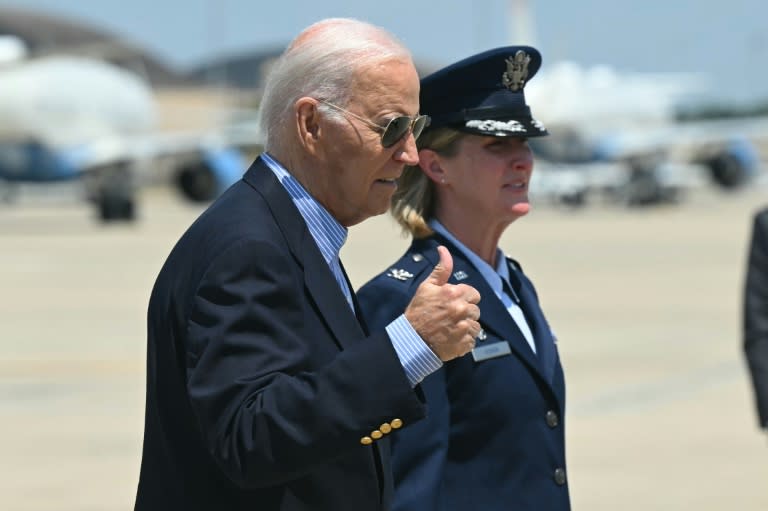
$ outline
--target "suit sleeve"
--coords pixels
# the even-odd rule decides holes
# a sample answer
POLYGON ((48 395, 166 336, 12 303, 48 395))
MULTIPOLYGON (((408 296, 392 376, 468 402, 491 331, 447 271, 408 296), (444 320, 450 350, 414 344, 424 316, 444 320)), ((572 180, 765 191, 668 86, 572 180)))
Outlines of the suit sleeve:
POLYGON ((317 352, 323 344, 331 342, 326 333, 307 334, 304 324, 309 305, 303 293, 303 276, 289 254, 269 242, 242 242, 216 258, 202 279, 192 303, 187 329, 187 385, 191 404, 208 451, 235 484, 253 488, 275 485, 299 477, 352 450, 371 448, 360 445, 360 438, 385 422, 400 417, 405 424, 423 417, 423 405, 410 387, 386 333, 376 334, 337 353, 332 351, 325 366, 317 367, 317 352))
MULTIPOLYGON (((417 388, 423 392, 427 406, 427 417, 396 432, 391 438, 395 493, 392 511, 440 511, 444 508, 441 491, 444 469, 448 453, 450 425, 450 406, 447 393, 446 372, 449 363, 425 378, 417 388)), ((416 281, 407 293, 398 288, 398 282, 388 287, 389 281, 378 281, 363 287, 357 295, 367 321, 372 330, 381 329, 403 312, 410 299, 409 292, 415 291, 416 281)))
POLYGON ((753 382, 760 424, 761 428, 768 428, 768 209, 763 211, 755 217, 750 248, 745 286, 744 307, 744 349, 753 382))

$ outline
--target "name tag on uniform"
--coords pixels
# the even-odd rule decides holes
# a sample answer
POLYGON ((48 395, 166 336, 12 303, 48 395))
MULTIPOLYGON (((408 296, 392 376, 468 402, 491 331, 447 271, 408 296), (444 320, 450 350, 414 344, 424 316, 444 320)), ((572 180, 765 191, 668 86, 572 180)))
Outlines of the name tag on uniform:
POLYGON ((511 349, 507 341, 501 341, 495 343, 489 344, 479 347, 474 348, 471 353, 475 362, 479 362, 482 361, 507 355, 511 353, 511 349))

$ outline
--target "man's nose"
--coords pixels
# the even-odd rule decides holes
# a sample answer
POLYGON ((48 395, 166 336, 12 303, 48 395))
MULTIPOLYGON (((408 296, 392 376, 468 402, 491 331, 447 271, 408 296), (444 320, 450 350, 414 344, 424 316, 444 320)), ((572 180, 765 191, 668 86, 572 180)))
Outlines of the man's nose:
POLYGON ((415 138, 412 132, 409 132, 404 138, 398 151, 394 152, 394 158, 408 165, 415 165, 419 162, 418 150, 415 138))

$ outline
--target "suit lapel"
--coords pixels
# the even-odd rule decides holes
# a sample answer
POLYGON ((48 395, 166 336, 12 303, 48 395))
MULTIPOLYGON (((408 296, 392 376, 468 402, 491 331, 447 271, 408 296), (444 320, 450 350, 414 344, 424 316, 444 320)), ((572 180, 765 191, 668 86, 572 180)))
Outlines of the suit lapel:
POLYGON ((533 369, 540 374, 541 370, 536 355, 531 348, 517 324, 508 311, 501 300, 497 297, 490 286, 480 273, 463 257, 459 255, 460 259, 454 258, 454 271, 463 270, 470 276, 462 282, 468 284, 476 288, 480 293, 482 298, 479 304, 481 314, 480 319, 481 326, 485 329, 495 333, 498 337, 507 341, 513 351, 533 369))
POLYGON ((274 216, 276 222, 286 239, 288 246, 296 261, 304 270, 305 286, 311 300, 320 313, 322 319, 333 333, 337 344, 342 348, 363 339, 365 335, 327 263, 325 261, 307 227, 306 223, 287 192, 264 162, 259 157, 245 174, 244 180, 263 196, 274 216))
POLYGON ((353 303, 354 310, 354 314, 363 332, 366 337, 370 335, 370 331, 368 326, 364 319, 356 294, 344 266, 340 260, 340 267, 345 281, 347 285, 350 290, 353 303))
POLYGON ((520 296, 521 306, 531 329, 535 342, 537 350, 537 358, 542 369, 546 380, 551 384, 553 377, 556 364, 556 356, 553 338, 551 332, 540 308, 537 299, 531 286, 517 271, 512 265, 508 264, 511 280, 519 284, 517 291, 520 296))
MULTIPOLYGON (((350 346, 351 344, 364 338, 365 334, 330 269, 320 253, 312 237, 307 231, 304 242, 306 256, 304 265, 305 285, 315 305, 320 311, 323 319, 334 333, 337 341, 342 348, 350 346)), ((350 292, 354 294, 350 286, 350 292)))

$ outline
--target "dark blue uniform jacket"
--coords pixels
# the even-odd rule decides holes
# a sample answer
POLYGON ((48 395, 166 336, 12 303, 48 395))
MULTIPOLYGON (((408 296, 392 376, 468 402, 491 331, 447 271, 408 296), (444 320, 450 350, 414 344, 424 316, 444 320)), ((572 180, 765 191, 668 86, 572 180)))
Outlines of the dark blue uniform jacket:
POLYGON ((446 239, 436 235, 427 239, 415 240, 401 259, 360 289, 358 296, 365 319, 371 328, 380 329, 402 313, 420 283, 439 261, 437 246, 442 243, 450 250, 454 261, 452 283, 464 283, 475 287, 482 294, 480 303, 482 334, 477 338, 476 352, 482 353, 482 347, 496 345, 490 351, 508 354, 476 361, 471 354, 449 362, 420 384, 427 398, 428 419, 408 426, 392 435, 396 511, 564 511, 570 509, 565 462, 564 426, 565 387, 563 373, 553 335, 540 307, 534 287, 514 261, 509 260, 512 283, 534 337, 538 355, 533 352, 507 310, 474 266, 446 239), (507 343, 510 349, 500 349, 497 343, 507 343))

